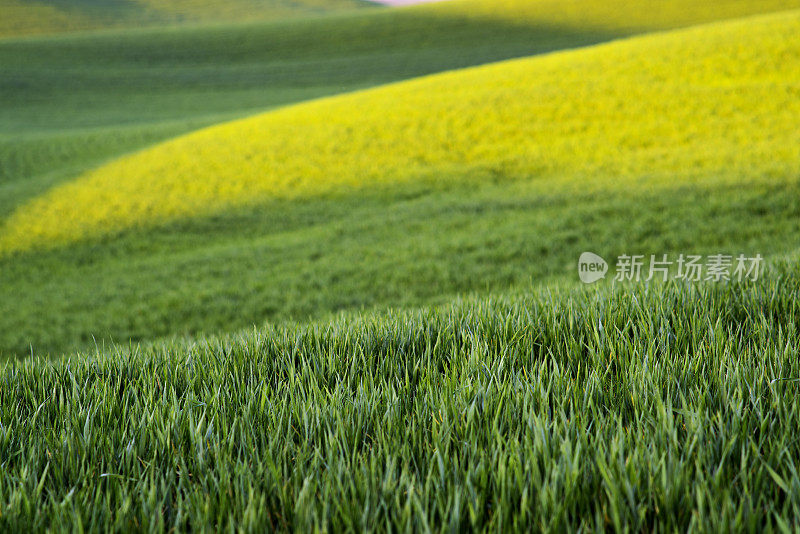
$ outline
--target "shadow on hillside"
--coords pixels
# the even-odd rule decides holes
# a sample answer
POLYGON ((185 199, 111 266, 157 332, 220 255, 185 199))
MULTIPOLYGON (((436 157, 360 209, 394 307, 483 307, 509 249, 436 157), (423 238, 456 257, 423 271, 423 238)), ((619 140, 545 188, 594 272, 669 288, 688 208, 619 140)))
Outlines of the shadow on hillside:
MULTIPOLYGON (((264 92, 263 107, 295 101, 290 94, 276 99, 269 89, 290 87, 300 89, 299 99, 307 99, 309 87, 320 88, 320 94, 330 94, 429 74, 507 59, 596 44, 622 35, 583 29, 443 15, 423 15, 413 10, 402 10, 375 16, 375 12, 280 23, 96 33, 40 39, 0 42, 0 64, 4 65, 4 75, 0 80, 0 118, 19 105, 52 103, 86 93, 85 111, 91 112, 94 102, 90 96, 111 91, 118 93, 117 107, 125 108, 127 95, 144 94, 153 100, 179 91, 260 89, 264 92)), ((197 109, 186 109, 185 114, 224 112, 239 108, 233 94, 230 102, 213 98, 197 109)), ((118 112, 110 115, 117 121, 122 118, 118 112)), ((139 117, 135 110, 130 110, 131 119, 139 117)), ((248 110, 257 102, 247 101, 248 110)))
POLYGON ((361 192, 301 201, 277 201, 262 207, 242 208, 204 217, 176 221, 153 228, 140 228, 50 251, 35 251, 0 260, 0 355, 44 353, 94 347, 95 341, 148 341, 162 336, 230 331, 255 324, 323 318, 340 311, 392 307, 412 307, 446 302, 457 295, 522 289, 556 280, 577 284, 576 261, 582 251, 596 250, 609 259, 624 253, 714 254, 747 251, 769 256, 786 251, 783 247, 797 235, 797 227, 785 222, 800 220, 796 184, 767 184, 757 187, 747 182, 728 186, 682 185, 638 193, 624 190, 602 194, 551 191, 500 184, 440 190, 391 188, 381 192, 361 192))

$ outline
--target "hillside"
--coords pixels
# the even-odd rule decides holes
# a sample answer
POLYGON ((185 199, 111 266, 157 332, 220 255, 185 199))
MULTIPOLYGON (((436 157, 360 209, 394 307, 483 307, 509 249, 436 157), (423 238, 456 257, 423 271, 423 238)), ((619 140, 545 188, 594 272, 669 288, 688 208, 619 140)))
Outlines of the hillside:
POLYGON ((471 69, 300 105, 197 132, 102 167, 27 204, 9 218, 0 239, 0 252, 66 243, 132 227, 151 226, 176 218, 209 215, 276 199, 303 199, 327 194, 421 181, 456 186, 487 180, 546 182, 551 190, 589 189, 607 194, 621 189, 723 184, 762 179, 795 180, 800 132, 793 126, 800 113, 800 43, 791 37, 800 31, 800 12, 753 20, 725 23, 571 52, 471 69))
POLYGON ((423 75, 506 59, 589 45, 644 32, 671 28, 689 23, 715 20, 800 6, 800 0, 758 2, 735 0, 718 1, 711 11, 686 0, 660 1, 658 9, 644 9, 626 0, 581 2, 582 10, 566 9, 559 2, 508 0, 488 11, 481 2, 457 0, 402 9, 370 9, 297 20, 146 29, 0 41, 0 219, 4 218, 22 202, 115 157, 199 128, 304 100, 365 88, 423 75))
POLYGON ((45 0, 0 0, 0 38, 8 37, 108 29, 180 24, 191 23, 281 19, 309 16, 373 6, 367 0, 227 0, 223 2, 212 0, 74 0, 65 1, 45 0))
POLYGON ((786 10, 799 7, 793 0, 720 0, 713 3, 672 0, 656 2, 636 2, 628 0, 610 0, 605 2, 596 0, 497 0, 490 2, 483 0, 455 0, 424 7, 428 12, 442 14, 457 14, 472 18, 542 26, 580 28, 586 31, 591 30, 630 34, 701 24, 710 21, 747 17, 755 14, 786 10))
POLYGON ((359 8, 360 0, 0 0, 0 532, 791 532, 800 530, 800 128, 800 0, 653 0, 453 0, 407 8, 359 8))
MULTIPOLYGON (((223 2, 211 0, 0 0, 0 38, 78 32, 90 30, 109 30, 170 25, 257 21, 311 17, 366 8, 381 9, 377 4, 368 0, 230 0, 223 2)), ((483 0, 450 0, 439 5, 425 5, 412 8, 408 13, 465 17, 508 22, 588 30, 632 33, 690 25, 727 18, 734 18, 798 7, 797 0, 721 0, 712 4, 700 4, 679 0, 644 4, 620 0, 601 2, 596 0, 504 0, 489 2, 483 0)))
POLYGON ((502 63, 293 106, 248 119, 206 129, 113 162, 31 201, 9 218, 0 239, 7 256, 0 264, 7 275, 0 285, 4 302, 24 302, 2 317, 5 348, 11 352, 54 350, 93 343, 92 339, 148 339, 164 335, 220 331, 264 320, 301 319, 346 309, 443 301, 457 293, 521 287, 573 274, 575 258, 585 249, 604 253, 784 253, 798 232, 797 129, 798 45, 793 37, 800 25, 800 14, 792 12, 638 38, 588 49, 502 63))

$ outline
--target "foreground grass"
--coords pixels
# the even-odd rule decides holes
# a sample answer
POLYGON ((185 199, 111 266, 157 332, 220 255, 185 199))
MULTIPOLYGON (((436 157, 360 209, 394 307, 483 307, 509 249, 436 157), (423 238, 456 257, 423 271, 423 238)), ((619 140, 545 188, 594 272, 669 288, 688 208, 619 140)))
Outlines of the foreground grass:
MULTIPOLYGON (((712 127, 722 134, 706 147, 692 131, 680 132, 684 117, 653 129, 678 143, 665 153, 652 138, 620 143, 646 171, 636 188, 618 183, 628 164, 612 159, 598 174, 574 172, 575 187, 553 188, 544 173, 549 169, 547 153, 520 153, 519 159, 499 157, 490 148, 467 165, 445 168, 416 159, 408 169, 419 174, 399 186, 342 191, 314 199, 280 200, 93 238, 70 247, 44 253, 35 251, 0 259, 0 354, 54 353, 94 345, 95 340, 144 340, 163 335, 222 331, 279 319, 317 317, 343 309, 438 302, 462 291, 493 291, 574 273, 575 257, 588 248, 603 254, 675 252, 773 254, 797 245, 798 203, 792 121, 785 129, 769 115, 792 118, 794 85, 773 80, 765 85, 723 58, 736 84, 764 106, 737 111, 724 70, 703 96, 703 79, 693 88, 703 116, 712 112, 701 103, 721 93, 712 127), (647 158, 659 163, 683 153, 682 185, 670 186, 671 173, 656 175, 647 158), (746 142, 752 130, 776 134, 762 143, 746 142), (524 167, 532 160, 545 162, 541 168, 524 167), (719 173, 705 166, 716 157, 719 173)), ((464 1, 399 10, 371 9, 358 14, 297 21, 4 40, 0 45, 0 225, 24 203, 118 156, 195 129, 285 104, 468 65, 592 44, 637 33, 799 5, 796 1, 762 2, 731 0, 700 9, 687 0, 675 0, 645 9, 626 0, 584 2, 581 10, 562 9, 563 3, 515 1, 501 4, 464 1)), ((575 109, 575 132, 558 130, 559 122, 533 121, 542 131, 532 133, 569 151, 569 138, 579 141, 582 121, 575 109)), ((774 56, 766 53, 762 61, 749 56, 748 66, 795 65, 797 56, 774 56)), ((721 53, 747 56, 735 38, 721 53)), ((688 96, 683 89, 659 101, 661 106, 688 96)), ((607 156, 617 143, 609 141, 600 151, 607 156)), ((434 124, 422 128, 442 139, 434 124)), ((549 115, 558 117, 557 107, 548 104, 549 115)), ((649 57, 665 59, 659 47, 649 57)), ((457 119, 442 128, 460 128, 457 119)), ((565 157, 567 163, 589 160, 565 157)))
POLYGON ((178 529, 382 530, 391 528, 442 531, 468 527, 483 530, 555 529, 776 530, 800 523, 800 477, 798 473, 800 405, 792 400, 798 393, 800 296, 797 263, 777 263, 758 283, 701 286, 669 285, 544 290, 490 299, 470 299, 446 307, 409 313, 348 316, 329 323, 263 329, 235 336, 79 355, 53 362, 36 359, 6 364, 0 372, 0 454, 4 475, 0 481, 0 524, 6 529, 76 528, 155 531, 178 529))

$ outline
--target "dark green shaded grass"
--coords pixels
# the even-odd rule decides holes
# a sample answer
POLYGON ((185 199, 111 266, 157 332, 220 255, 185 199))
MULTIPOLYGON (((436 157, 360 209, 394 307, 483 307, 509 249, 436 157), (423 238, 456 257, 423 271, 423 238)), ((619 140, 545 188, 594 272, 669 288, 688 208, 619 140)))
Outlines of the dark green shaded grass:
POLYGON ((626 530, 767 531, 795 527, 800 523, 800 444, 795 431, 800 426, 798 337, 800 288, 796 260, 776 263, 758 283, 689 286, 682 284, 546 289, 489 298, 469 298, 448 306, 412 312, 352 315, 304 326, 267 328, 226 337, 91 353, 51 362, 36 358, 5 365, 0 372, 0 524, 6 529, 177 530, 462 530, 626 530))
POLYGON ((770 180, 702 187, 697 185, 612 192, 555 190, 543 179, 487 185, 479 175, 475 182, 455 189, 428 182, 400 189, 344 194, 325 199, 280 203, 142 231, 133 231, 61 250, 28 253, 0 260, 0 299, 7 311, 0 315, 0 351, 8 355, 57 353, 109 341, 145 340, 168 335, 214 333, 278 320, 317 318, 342 310, 445 302, 459 293, 505 290, 567 277, 577 281, 576 260, 583 251, 592 250, 612 262, 619 254, 761 254, 767 256, 800 248, 800 195, 796 181, 777 185, 770 180))

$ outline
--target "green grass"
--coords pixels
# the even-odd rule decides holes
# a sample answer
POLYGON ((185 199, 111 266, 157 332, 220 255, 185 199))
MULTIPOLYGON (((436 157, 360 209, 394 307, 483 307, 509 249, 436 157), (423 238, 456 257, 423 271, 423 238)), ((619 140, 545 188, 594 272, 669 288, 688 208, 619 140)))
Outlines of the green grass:
MULTIPOLYGON (((437 172, 435 180, 365 191, 343 191, 297 202, 275 201, 261 206, 220 213, 208 218, 165 223, 151 230, 136 229, 49 252, 33 252, 0 260, 0 302, 5 303, 0 319, 0 351, 5 354, 58 353, 107 341, 144 340, 172 334, 206 334, 276 320, 322 317, 340 310, 442 302, 464 291, 502 291, 514 286, 575 275, 575 261, 587 248, 608 256, 629 252, 652 254, 680 252, 778 254, 798 244, 798 177, 792 174, 791 150, 784 146, 786 165, 777 167, 776 158, 764 158, 756 167, 733 166, 718 173, 700 172, 705 156, 697 152, 698 164, 679 171, 685 182, 671 183, 674 173, 635 176, 633 186, 612 186, 618 174, 610 172, 575 175, 573 188, 557 188, 535 174, 515 175, 502 165, 478 168, 462 187, 443 187, 447 176, 437 172), (598 187, 585 187, 588 179, 598 187)), ((19 165, 39 168, 46 180, 10 180, 8 187, 33 196, 35 187, 50 187, 78 167, 68 150, 58 168, 45 172, 50 159, 29 157, 19 165)), ((89 146, 124 144, 108 126, 93 137, 89 146)), ((60 154, 46 139, 32 134, 42 154, 60 154)), ((126 129, 145 141, 152 130, 145 124, 126 129)), ((751 125, 747 113, 739 118, 751 125)), ((724 132, 746 132, 732 127, 724 132)), ((5 196, 5 206, 16 205, 5 196)))
POLYGON ((798 473, 800 405, 795 402, 800 380, 800 299, 796 260, 775 264, 757 283, 698 286, 674 284, 576 289, 568 286, 483 299, 470 298, 441 308, 348 316, 329 322, 261 329, 232 336, 83 354, 51 363, 35 358, 5 365, 0 372, 0 451, 0 526, 12 530, 70 529, 143 531, 194 530, 388 530, 451 531, 467 528, 492 531, 555 530, 778 531, 800 523, 800 477, 798 473))
MULTIPOLYGON (((0 531, 148 532, 219 531, 603 531, 792 532, 800 523, 800 405, 795 400, 800 389, 800 158, 785 120, 795 106, 794 41, 757 25, 778 15, 730 25, 769 34, 778 52, 768 53, 735 32, 708 58, 687 40, 692 76, 684 92, 645 60, 637 73, 670 96, 651 106, 638 89, 631 103, 665 119, 652 130, 612 129, 613 144, 574 143, 573 174, 558 187, 541 173, 515 174, 530 158, 476 166, 468 173, 431 171, 429 178, 268 202, 91 237, 71 244, 0 257, 0 531), (767 272, 756 282, 578 285, 575 260, 587 249, 612 260, 621 254, 761 254, 770 258, 767 272), (689 94, 689 104, 709 102, 708 123, 674 119, 674 105, 689 94), (647 158, 663 163, 678 153, 691 156, 680 167, 624 174, 647 158), (631 155, 587 172, 600 155, 630 149, 631 155), (675 137, 668 151, 661 137, 637 144, 658 127, 675 137)), ((278 22, 144 30, 0 40, 0 226, 26 202, 115 158, 198 128, 295 102, 491 61, 589 45, 644 32, 798 6, 797 2, 730 0, 699 6, 694 2, 455 0, 435 6, 278 22)), ((583 53, 584 91, 566 107, 603 114, 590 90, 614 84, 605 74, 624 72, 624 60, 607 69, 594 59, 620 44, 583 53)), ((562 142, 551 132, 581 126, 577 115, 541 130, 542 140, 562 142)), ((663 65, 678 56, 655 40, 642 40, 663 65)), ((161 8, 214 6, 203 0, 171 0, 161 8)), ((47 24, 32 7, 24 15, 47 24)), ((235 10, 246 1, 215 4, 235 10)))
POLYGON ((276 202, 267 209, 247 210, 207 219, 179 222, 151 231, 137 231, 60 250, 0 261, 0 292, 9 311, 0 316, 3 348, 10 354, 55 353, 106 341, 145 340, 173 334, 205 334, 276 320, 322 317, 339 310, 445 302, 457 294, 472 291, 492 292, 564 277, 575 278, 578 255, 591 249, 610 259, 624 253, 782 254, 787 246, 800 247, 800 182, 788 184, 752 183, 735 186, 685 186, 648 193, 574 194, 547 193, 547 185, 473 185, 471 193, 423 188, 362 195, 347 195, 306 202, 276 202))

